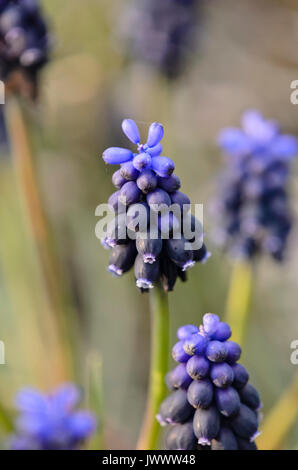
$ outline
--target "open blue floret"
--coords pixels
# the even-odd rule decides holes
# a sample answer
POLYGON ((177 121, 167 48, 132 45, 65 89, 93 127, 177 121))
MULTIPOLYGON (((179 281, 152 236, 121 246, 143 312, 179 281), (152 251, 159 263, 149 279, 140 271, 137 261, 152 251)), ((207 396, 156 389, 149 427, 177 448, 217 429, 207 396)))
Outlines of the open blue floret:
POLYGON ((80 389, 72 383, 62 385, 50 393, 46 394, 32 388, 25 388, 19 391, 16 397, 15 404, 19 412, 15 426, 15 435, 11 438, 10 447, 14 450, 74 450, 79 448, 92 434, 95 430, 96 426, 96 420, 93 414, 89 411, 77 409, 82 397, 80 389))
POLYGON ((166 157, 161 157, 162 147, 160 143, 164 134, 163 126, 159 123, 155 122, 150 125, 148 133, 147 141, 145 144, 141 144, 139 131, 135 122, 131 119, 125 119, 122 123, 122 127, 123 131, 130 141, 136 145, 138 153, 134 153, 129 149, 114 147, 106 149, 103 153, 103 158, 106 163, 111 164, 124 164, 128 162, 132 162, 133 167, 140 172, 144 170, 151 170, 157 175, 161 177, 169 177, 173 172, 175 167, 173 161, 166 157))

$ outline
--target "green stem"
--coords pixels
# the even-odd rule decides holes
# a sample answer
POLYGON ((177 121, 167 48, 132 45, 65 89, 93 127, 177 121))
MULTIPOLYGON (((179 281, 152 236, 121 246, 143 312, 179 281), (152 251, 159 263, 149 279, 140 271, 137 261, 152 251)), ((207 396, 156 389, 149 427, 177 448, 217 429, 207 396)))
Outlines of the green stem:
POLYGON ((137 450, 155 450, 158 442, 160 426, 156 418, 160 405, 166 395, 165 375, 168 371, 169 363, 169 314, 168 297, 160 284, 154 288, 150 294, 151 316, 151 358, 148 396, 146 410, 140 435, 137 446, 137 450))
POLYGON ((235 263, 233 270, 227 302, 226 315, 226 320, 229 324, 232 330, 232 339, 236 342, 241 345, 243 344, 244 336, 251 302, 252 288, 252 267, 251 263, 244 261, 239 261, 235 263))

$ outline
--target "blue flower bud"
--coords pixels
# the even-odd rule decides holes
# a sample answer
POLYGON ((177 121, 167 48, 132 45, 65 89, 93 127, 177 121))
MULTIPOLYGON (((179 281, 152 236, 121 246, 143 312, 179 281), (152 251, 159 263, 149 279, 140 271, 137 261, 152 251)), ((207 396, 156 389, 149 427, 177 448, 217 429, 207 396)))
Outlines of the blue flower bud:
POLYGON ((185 390, 179 389, 170 394, 163 402, 160 407, 159 413, 157 416, 158 421, 162 423, 167 423, 171 424, 178 423, 182 423, 186 421, 191 417, 193 413, 193 409, 189 403, 187 399, 187 394, 185 390))
POLYGON ((227 427, 221 427, 221 429, 217 438, 212 440, 211 446, 211 450, 238 450, 238 445, 237 440, 233 432, 227 427))
POLYGON ((185 246, 186 242, 185 238, 183 236, 179 239, 170 239, 165 241, 167 254, 172 261, 185 271, 190 268, 195 264, 193 260, 193 254, 191 250, 185 250, 185 246))
POLYGON ((233 386, 238 389, 240 389, 244 387, 248 381, 249 379, 249 375, 247 371, 243 365, 237 363, 232 365, 231 366, 234 373, 234 377, 233 386))
POLYGON ((187 389, 192 381, 191 377, 188 374, 186 368, 186 364, 184 363, 180 363, 180 364, 173 369, 173 370, 168 373, 166 383, 170 385, 172 386, 170 387, 178 388, 187 389))
POLYGON ((150 238, 150 233, 138 232, 136 240, 136 247, 139 254, 143 256, 143 262, 153 264, 161 252, 163 244, 161 238, 153 239, 150 238))
POLYGON ((187 394, 187 398, 190 404, 195 408, 207 408, 210 406, 213 399, 213 387, 211 382, 207 379, 201 379, 197 381, 193 381, 188 388, 187 394))
POLYGON ((162 125, 157 122, 155 122, 150 125, 148 132, 148 134, 147 143, 148 147, 154 147, 159 144, 162 139, 164 134, 164 130, 162 125))
POLYGON ((233 364, 239 360, 242 351, 240 346, 235 342, 232 341, 228 341, 224 344, 226 344, 227 351, 227 355, 226 360, 229 364, 233 364))
POLYGON ((125 135, 135 144, 139 144, 140 142, 140 136, 138 128, 135 122, 131 119, 126 119, 122 121, 122 129, 125 135))
POLYGON ((181 268, 177 266, 176 265, 177 269, 177 273, 182 282, 186 282, 187 280, 187 275, 186 271, 182 270, 182 268, 181 268))
POLYGON ((118 245, 112 250, 109 262, 108 271, 117 277, 121 277, 123 273, 124 273, 130 270, 134 264, 136 258, 136 254, 137 254, 134 242, 130 242, 127 244, 118 245))
POLYGON ((206 355, 209 360, 213 362, 224 362, 226 358, 227 354, 226 344, 218 341, 210 341, 207 346, 206 351, 206 355))
POLYGON ((161 144, 157 144, 156 146, 152 147, 146 149, 146 151, 151 157, 155 157, 161 155, 163 149, 161 144))
POLYGON ((165 376, 165 383, 169 391, 173 391, 177 388, 173 385, 172 378, 172 371, 169 371, 165 376))
POLYGON ((172 356, 175 361, 180 362, 187 362, 190 357, 185 351, 183 347, 184 343, 184 340, 177 342, 172 349, 172 356))
POLYGON ((258 391, 251 384, 247 383, 244 387, 239 390, 239 394, 242 402, 250 408, 254 410, 258 410, 261 406, 261 403, 258 391))
POLYGON ((160 258, 161 278, 162 285, 165 291, 165 292, 169 292, 173 290, 178 276, 178 269, 176 265, 163 253, 162 254, 160 258))
POLYGON ((119 214, 112 220, 108 224, 106 233, 105 242, 108 246, 112 248, 119 244, 127 243, 128 239, 127 235, 126 220, 126 214, 124 213, 119 214))
POLYGON ((171 176, 165 177, 158 177, 158 183, 159 187, 163 189, 169 193, 172 193, 176 191, 181 187, 181 183, 179 177, 174 174, 169 175, 171 176))
POLYGON ((175 204, 179 205, 182 210, 184 209, 186 211, 190 209, 190 200, 188 196, 183 193, 179 191, 174 191, 176 192, 171 193, 171 200, 173 204, 175 204))
POLYGON ((187 371, 190 376, 195 380, 198 380, 204 378, 208 375, 209 371, 210 365, 209 361, 203 356, 192 356, 187 362, 187 371))
POLYGON ((122 176, 121 177, 120 169, 115 172, 114 173, 112 177, 112 182, 114 186, 118 189, 122 189, 121 188, 125 182, 126 184, 127 180, 122 176))
POLYGON ((133 154, 130 150, 123 148, 116 147, 112 147, 107 149, 103 152, 103 158, 106 164, 121 164, 126 162, 132 160, 133 156, 133 154))
POLYGON ((183 346, 186 353, 190 355, 190 356, 195 355, 199 355, 203 354, 205 350, 207 345, 207 341, 206 338, 199 333, 197 333, 188 337, 185 341, 183 346))
POLYGON ((22 8, 23 6, 25 16, 28 18, 36 16, 39 12, 39 8, 38 3, 36 0, 22 0, 22 8))
MULTIPOLYGON (((217 340, 223 342, 229 339, 232 333, 231 330, 230 326, 226 323, 224 322, 220 322, 217 327, 216 331, 215 332, 212 336, 212 339, 217 340)), ((229 350, 228 353, 227 358, 229 354, 229 350)))
POLYGON ((194 325, 190 325, 185 325, 181 327, 177 330, 177 336, 179 340, 183 340, 194 334, 199 332, 199 328, 194 325))
POLYGON ((239 395, 234 387, 229 387, 224 389, 222 388, 215 388, 215 394, 216 404, 218 409, 223 416, 230 417, 235 415, 239 412, 240 406, 240 400, 239 395))
POLYGON ((245 450, 254 451, 258 450, 256 445, 254 441, 251 442, 250 440, 241 438, 238 435, 237 437, 237 441, 239 450, 245 450))
POLYGON ((239 412, 236 416, 231 418, 230 423, 231 427, 235 434, 241 438, 253 440, 257 432, 258 428, 258 421, 256 413, 250 409, 250 408, 241 403, 239 412))
POLYGON ((226 387, 232 384, 234 379, 234 373, 232 368, 227 363, 223 362, 224 363, 216 363, 211 365, 211 367, 210 376, 214 384, 218 387, 223 388, 221 387, 226 387))
POLYGON ((158 157, 153 157, 151 161, 151 166, 152 170, 154 170, 157 175, 161 177, 169 177, 173 172, 175 168, 174 162, 169 158, 164 156, 156 156, 158 157))
POLYGON ((151 157, 147 152, 143 152, 136 155, 133 160, 133 164, 136 169, 140 171, 147 170, 145 169, 150 169, 151 165, 151 157))
MULTIPOLYGON (((169 426, 167 427, 165 435, 165 449, 168 450, 177 450, 178 446, 177 439, 178 439, 179 431, 181 424, 174 424, 176 425, 169 426)), ((167 423, 161 420, 160 423, 161 425, 165 426, 167 423)))
POLYGON ((212 439, 216 438, 219 432, 220 428, 220 416, 214 404, 207 409, 203 409, 199 408, 195 411, 193 423, 194 433, 198 439, 198 443, 202 445, 210 445, 212 439))
POLYGON ((151 209, 155 211, 161 210, 164 208, 161 206, 170 206, 171 202, 170 198, 167 192, 159 188, 158 188, 148 194, 147 197, 147 202, 151 209))
POLYGON ((196 447, 196 443, 197 441, 193 431, 193 425, 192 420, 183 424, 179 424, 177 425, 178 429, 176 430, 177 434, 176 441, 176 446, 177 444, 176 450, 192 450, 196 447))
POLYGON ((203 244, 202 247, 196 250, 193 250, 193 258, 195 262, 201 262, 199 263, 205 264, 209 258, 210 258, 211 254, 207 249, 205 244, 203 244))
POLYGON ((129 181, 123 185, 120 191, 120 194, 119 199, 121 203, 127 206, 136 203, 140 200, 141 194, 141 192, 134 181, 129 181))
POLYGON ((125 206, 121 203, 120 198, 120 190, 119 190, 111 194, 108 200, 108 204, 111 205, 115 212, 116 213, 120 213, 124 211, 125 210, 125 206))
POLYGON ((140 203, 133 204, 128 208, 127 215, 127 227, 130 231, 134 232, 138 232, 140 230, 147 230, 150 219, 150 210, 147 204, 143 202, 138 202, 140 203))
POLYGON ((176 235, 180 236, 181 230, 181 225, 179 221, 176 217, 171 211, 165 210, 165 211, 158 215, 158 228, 161 234, 163 239, 174 238, 175 234, 176 235))
POLYGON ((138 177, 140 174, 138 170, 134 166, 132 160, 121 165, 120 172, 121 176, 126 180, 131 181, 135 181, 138 177))
POLYGON ((136 280, 136 284, 138 288, 143 289, 148 289, 153 288, 153 284, 156 280, 158 276, 159 272, 159 260, 155 261, 153 264, 145 263, 142 255, 138 254, 135 261, 134 267, 134 271, 136 280))
POLYGON ((208 313, 203 316, 203 324, 205 332, 210 336, 214 334, 217 328, 220 321, 219 316, 211 313, 208 313))
POLYGON ((142 171, 136 182, 139 188, 144 194, 148 194, 149 192, 154 191, 157 186, 157 176, 149 169, 142 171))

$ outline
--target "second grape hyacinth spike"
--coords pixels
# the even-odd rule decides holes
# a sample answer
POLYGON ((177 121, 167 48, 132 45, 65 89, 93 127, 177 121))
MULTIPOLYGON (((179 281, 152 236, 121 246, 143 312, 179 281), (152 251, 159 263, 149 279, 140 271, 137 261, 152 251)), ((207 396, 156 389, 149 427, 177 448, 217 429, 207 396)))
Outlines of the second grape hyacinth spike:
POLYGON ((167 450, 198 450, 202 449, 217 450, 257 450, 254 440, 258 434, 259 414, 261 403, 258 392, 249 382, 249 376, 246 370, 238 361, 241 355, 241 347, 236 343, 229 340, 232 333, 228 324, 221 322, 217 315, 208 313, 203 316, 203 324, 199 327, 192 325, 186 325, 179 328, 177 332, 178 341, 174 346, 172 352, 173 357, 179 364, 165 376, 166 383, 171 393, 162 403, 157 418, 161 425, 166 427, 165 438, 165 445, 167 450))
POLYGON ((117 190, 109 197, 109 203, 115 214, 114 219, 108 224, 107 229, 101 240, 104 247, 112 250, 108 270, 117 277, 128 271, 134 266, 137 287, 144 292, 154 287, 154 283, 160 280, 166 292, 172 290, 179 276, 183 282, 186 278, 186 271, 198 262, 202 263, 206 262, 210 255, 203 241, 202 225, 190 211, 190 200, 186 195, 179 191, 181 185, 179 177, 173 173, 175 166, 173 161, 169 157, 161 156, 162 150, 161 141, 164 135, 163 126, 156 121, 149 126, 146 144, 142 144, 138 127, 132 119, 125 119, 122 123, 122 130, 132 143, 137 146, 136 153, 129 149, 116 147, 107 148, 103 153, 103 160, 109 164, 120 164, 120 168, 113 174, 112 181, 117 190))
POLYGON ((291 171, 291 162, 298 153, 298 137, 281 133, 277 121, 267 120, 257 110, 247 110, 242 117, 242 128, 226 128, 219 133, 218 144, 227 156, 226 170, 222 176, 221 187, 217 200, 214 205, 215 215, 218 222, 218 227, 214 235, 215 241, 226 249, 232 257, 240 259, 251 260, 260 254, 267 253, 278 262, 283 261, 293 223, 293 219, 288 191, 288 182, 291 171))
POLYGON ((198 27, 199 16, 199 1, 195 0, 135 0, 128 9, 123 21, 125 37, 128 41, 129 55, 133 58, 149 64, 157 70, 168 79, 175 80, 186 71, 188 61, 192 56, 195 46, 198 27))
POLYGON ((48 60, 50 48, 50 39, 47 26, 38 0, 2 0, 0 3, 0 78, 6 83, 7 90, 35 99, 38 93, 38 74, 40 70, 48 60))

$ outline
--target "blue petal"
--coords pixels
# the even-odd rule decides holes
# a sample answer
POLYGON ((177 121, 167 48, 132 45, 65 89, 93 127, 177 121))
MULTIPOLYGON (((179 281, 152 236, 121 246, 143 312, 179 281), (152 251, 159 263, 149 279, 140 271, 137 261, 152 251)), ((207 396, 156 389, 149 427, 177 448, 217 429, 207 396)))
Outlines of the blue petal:
POLYGON ((152 162, 151 164, 152 168, 158 176, 162 177, 166 177, 170 176, 173 172, 175 167, 174 163, 170 158, 162 156, 160 158, 159 156, 157 157, 152 158, 152 162))
POLYGON ((40 447, 38 442, 34 439, 27 436, 20 436, 16 435, 14 436, 13 436, 9 443, 9 448, 12 450, 40 450, 40 447))
POLYGON ((294 157, 298 155, 298 140, 296 137, 289 135, 280 135, 282 136, 278 136, 274 139, 270 148, 270 153, 275 156, 282 159, 289 159, 294 157))
POLYGON ((81 390, 75 385, 71 383, 66 384, 62 385, 57 389, 56 389, 55 393, 52 398, 52 402, 55 407, 57 411, 65 412, 69 411, 77 405, 78 405, 81 400, 82 396, 81 390))
POLYGON ((233 155, 237 155, 241 156, 252 152, 254 147, 252 140, 241 130, 236 128, 226 128, 221 131, 218 136, 218 144, 223 150, 229 154, 233 155))
POLYGON ((29 436, 34 436, 37 438, 46 436, 51 427, 50 425, 49 418, 47 414, 24 413, 20 415, 16 422, 16 427, 19 432, 26 434, 29 436))
POLYGON ((141 153, 136 155, 133 160, 133 164, 136 169, 140 171, 150 168, 151 164, 151 157, 148 153, 144 152, 141 153))
POLYGON ((96 427, 96 420, 93 414, 87 411, 78 411, 69 416, 68 423, 68 428, 73 437, 77 439, 82 440, 89 436, 95 431, 96 427))
POLYGON ((270 141, 279 131, 279 127, 275 121, 265 120, 261 114, 261 113, 255 110, 249 110, 243 113, 242 120, 242 127, 246 134, 259 142, 265 143, 270 141))
POLYGON ((155 122, 150 125, 148 133, 147 144, 150 147, 155 147, 162 139, 164 134, 164 130, 162 125, 159 123, 155 122))
POLYGON ((43 412, 47 409, 48 403, 46 397, 36 390, 32 388, 24 388, 17 393, 15 400, 15 404, 17 408, 21 411, 30 412, 43 412))
POLYGON ((112 147, 107 149, 103 152, 103 158, 106 163, 111 164, 119 164, 124 163, 131 160, 133 158, 133 154, 130 150, 123 148, 116 147, 112 147))
POLYGON ((140 136, 138 128, 135 122, 131 119, 124 119, 122 123, 122 129, 125 135, 135 144, 139 144, 140 142, 140 136))
POLYGON ((162 152, 162 146, 161 144, 157 144, 156 146, 146 149, 146 152, 150 154, 152 156, 150 157, 160 156, 162 152))

